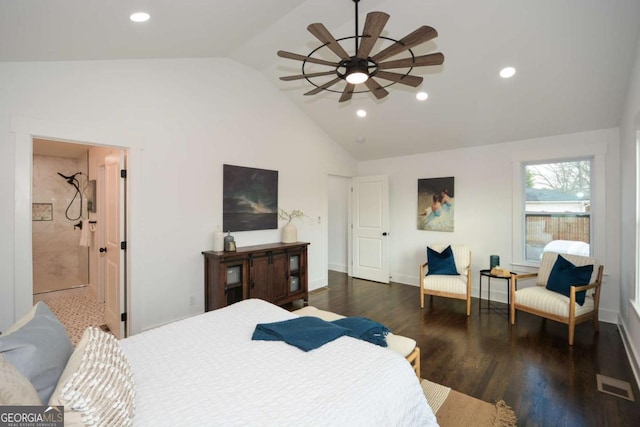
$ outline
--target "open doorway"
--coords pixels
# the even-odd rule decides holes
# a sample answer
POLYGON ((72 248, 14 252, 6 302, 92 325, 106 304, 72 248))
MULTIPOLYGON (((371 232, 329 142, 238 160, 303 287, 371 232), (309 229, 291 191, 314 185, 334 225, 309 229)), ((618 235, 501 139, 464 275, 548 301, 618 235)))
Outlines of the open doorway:
POLYGON ((328 270, 351 274, 350 268, 349 255, 350 248, 349 239, 349 232, 350 216, 349 203, 351 187, 351 178, 342 176, 332 175, 328 175, 328 270))
POLYGON ((125 329, 121 315, 124 311, 126 298, 124 282, 124 255, 120 243, 124 240, 124 185, 120 172, 126 160, 126 150, 58 141, 33 138, 32 196, 32 234, 33 302, 44 301, 61 320, 75 345, 87 326, 96 326, 110 331, 119 338, 124 336, 125 329))

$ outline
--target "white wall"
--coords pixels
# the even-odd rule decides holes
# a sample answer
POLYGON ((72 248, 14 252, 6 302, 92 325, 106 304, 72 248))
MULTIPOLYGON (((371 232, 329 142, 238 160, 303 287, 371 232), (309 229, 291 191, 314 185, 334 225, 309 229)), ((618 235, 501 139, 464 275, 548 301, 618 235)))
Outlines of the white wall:
MULTIPOLYGON (((69 139, 92 144, 131 148, 131 234, 130 238, 132 326, 134 332, 203 311, 203 259, 201 252, 212 248, 213 232, 222 221, 222 164, 229 164, 279 170, 279 205, 287 209, 300 209, 313 218, 326 215, 327 174, 351 176, 355 170, 354 160, 281 94, 259 73, 227 59, 190 59, 183 60, 97 61, 78 62, 0 63, 0 157, 4 160, 0 172, 0 196, 3 201, 0 220, 0 329, 6 328, 29 307, 31 286, 26 253, 30 251, 30 244, 21 242, 30 232, 30 221, 24 221, 21 212, 29 205, 30 167, 30 133, 45 132, 41 137, 69 139), (196 296, 196 306, 189 306, 190 295, 196 296)), ((298 226, 298 239, 309 242, 309 275, 311 289, 326 285, 326 241, 323 227, 316 223, 298 226)), ((280 241, 279 230, 234 233, 239 246, 280 241)))
MULTIPOLYGON (((565 152, 584 152, 590 155, 595 150, 605 153, 606 168, 594 170, 596 180, 606 180, 606 194, 599 195, 601 204, 606 211, 605 235, 596 254, 605 264, 606 275, 601 302, 601 319, 612 322, 616 321, 619 305, 619 284, 620 280, 619 253, 620 236, 619 217, 619 138, 617 129, 605 130, 506 143, 358 163, 358 175, 388 174, 390 185, 391 227, 390 266, 392 281, 418 285, 419 266, 426 258, 426 245, 434 242, 463 243, 469 245, 472 251, 472 283, 474 296, 478 295, 480 269, 489 268, 489 256, 494 253, 500 256, 502 266, 519 272, 521 267, 513 266, 512 241, 513 159, 523 159, 530 155, 551 159, 565 152), (417 230, 417 180, 423 178, 450 177, 455 177, 455 229, 452 233, 417 230)), ((492 298, 506 302, 507 289, 505 280, 504 286, 492 286, 492 298)), ((486 282, 482 292, 486 296, 486 282)))
POLYGON ((621 200, 620 210, 621 214, 621 223, 623 231, 621 242, 621 263, 620 322, 624 332, 623 336, 632 360, 637 382, 640 382, 640 298, 635 291, 639 279, 637 273, 638 254, 637 237, 636 233, 638 229, 638 164, 638 141, 640 141, 640 41, 639 41, 634 68, 630 79, 627 99, 620 126, 621 142, 621 192, 624 196, 621 200))

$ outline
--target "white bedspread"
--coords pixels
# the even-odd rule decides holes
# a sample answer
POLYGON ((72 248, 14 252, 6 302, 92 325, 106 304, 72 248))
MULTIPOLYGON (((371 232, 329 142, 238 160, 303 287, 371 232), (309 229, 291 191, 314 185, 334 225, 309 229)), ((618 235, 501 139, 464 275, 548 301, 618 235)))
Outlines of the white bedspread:
POLYGON ((406 360, 394 352, 350 337, 342 337, 313 351, 304 352, 283 342, 252 341, 251 337, 256 324, 290 319, 297 316, 281 308, 261 300, 250 299, 210 312, 139 334, 121 341, 122 347, 132 366, 136 383, 136 413, 134 425, 143 426, 365 426, 436 426, 437 422, 428 404, 413 370, 406 360))

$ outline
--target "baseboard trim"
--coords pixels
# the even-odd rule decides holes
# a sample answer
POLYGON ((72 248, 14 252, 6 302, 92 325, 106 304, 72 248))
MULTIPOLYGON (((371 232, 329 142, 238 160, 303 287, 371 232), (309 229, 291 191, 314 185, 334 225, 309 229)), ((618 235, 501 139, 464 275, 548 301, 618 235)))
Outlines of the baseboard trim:
POLYGON ((628 357, 636 383, 636 386, 640 386, 640 357, 635 351, 630 340, 626 325, 623 320, 621 316, 619 316, 618 327, 624 347, 628 357))
POLYGON ((339 272, 343 273, 347 273, 348 271, 347 265, 337 264, 333 264, 329 263, 328 268, 330 270, 339 272))
POLYGON ((309 282, 308 285, 308 291, 312 291, 327 286, 327 279, 322 278, 324 279, 317 279, 309 282))

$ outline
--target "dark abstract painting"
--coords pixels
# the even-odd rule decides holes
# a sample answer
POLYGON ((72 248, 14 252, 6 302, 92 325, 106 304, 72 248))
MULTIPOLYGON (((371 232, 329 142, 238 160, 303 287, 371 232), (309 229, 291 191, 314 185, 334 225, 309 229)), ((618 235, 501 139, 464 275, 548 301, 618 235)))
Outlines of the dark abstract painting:
POLYGON ((223 231, 241 231, 271 229, 277 229, 278 213, 278 171, 260 169, 228 165, 224 164, 223 169, 223 231))

